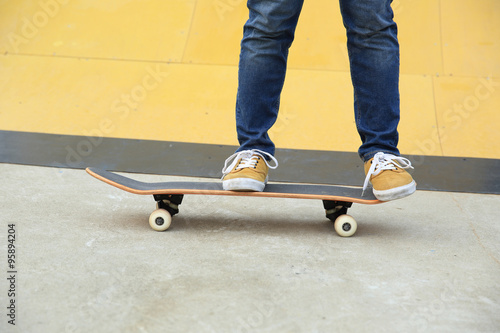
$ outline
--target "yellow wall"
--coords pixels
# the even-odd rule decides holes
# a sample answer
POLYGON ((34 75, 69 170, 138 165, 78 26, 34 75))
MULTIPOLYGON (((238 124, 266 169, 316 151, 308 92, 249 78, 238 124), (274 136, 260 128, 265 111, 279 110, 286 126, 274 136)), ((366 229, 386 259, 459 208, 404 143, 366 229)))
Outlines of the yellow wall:
MULTIPOLYGON (((240 39, 247 12, 245 0, 39 0, 0 0, 0 130, 35 132, 236 145, 234 110, 237 85, 237 65, 240 39)), ((393 4, 399 26, 401 50, 401 102, 402 112, 400 149, 405 154, 498 158, 500 151, 499 139, 500 105, 500 0, 397 0, 393 4)), ((345 34, 336 0, 306 0, 292 49, 280 116, 271 134, 279 148, 356 151, 360 141, 354 126, 352 91, 349 74, 345 34)))

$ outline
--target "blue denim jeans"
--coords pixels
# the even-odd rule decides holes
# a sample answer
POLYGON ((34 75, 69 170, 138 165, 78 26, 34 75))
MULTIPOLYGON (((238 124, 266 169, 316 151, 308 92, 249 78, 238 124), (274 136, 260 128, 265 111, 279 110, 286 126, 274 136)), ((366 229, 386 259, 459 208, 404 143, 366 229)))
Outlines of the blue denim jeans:
MULTIPOLYGON (((352 82, 354 89, 354 109, 357 129, 362 141, 358 153, 365 162, 378 152, 390 153, 399 156, 397 127, 399 122, 399 47, 396 24, 393 20, 392 0, 340 0, 340 7, 347 34, 347 42, 352 82)), ((244 35, 241 43, 236 110, 237 133, 240 146, 238 150, 259 149, 274 155, 275 147, 268 135, 268 131, 276 121, 278 113, 281 93, 285 78, 289 48, 293 42, 295 30, 304 0, 248 0, 249 18, 244 27, 244 35)), ((341 110, 332 110, 331 117, 335 117, 335 112, 345 112, 341 110)), ((330 145, 335 148, 335 141, 330 145)))

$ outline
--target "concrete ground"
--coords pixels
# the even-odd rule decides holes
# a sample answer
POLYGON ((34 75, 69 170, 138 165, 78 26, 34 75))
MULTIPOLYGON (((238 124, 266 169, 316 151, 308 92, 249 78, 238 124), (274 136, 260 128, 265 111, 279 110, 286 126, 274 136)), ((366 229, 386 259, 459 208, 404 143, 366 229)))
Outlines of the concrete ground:
MULTIPOLYGON (((0 164, 1 265, 5 275, 0 281, 1 332, 500 332, 500 196, 420 191, 410 198, 376 206, 354 205, 350 212, 359 222, 358 234, 350 238, 341 238, 334 232, 332 223, 324 217, 321 202, 308 200, 186 196, 170 230, 161 233, 150 230, 147 219, 154 206, 152 198, 126 193, 93 179, 82 170, 60 169, 0 164), (7 262, 9 224, 15 224, 15 297, 7 297, 10 286, 7 262), (16 301, 16 326, 7 324, 10 298, 16 301)), ((137 179, 148 181, 168 181, 179 177, 132 175, 137 179)))

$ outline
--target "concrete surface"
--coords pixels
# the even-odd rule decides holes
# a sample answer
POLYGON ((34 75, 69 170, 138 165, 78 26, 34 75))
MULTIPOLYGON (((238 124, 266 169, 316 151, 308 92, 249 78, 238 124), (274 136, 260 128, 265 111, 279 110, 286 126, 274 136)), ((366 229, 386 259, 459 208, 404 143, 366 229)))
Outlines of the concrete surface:
MULTIPOLYGON (((187 196, 169 231, 162 233, 151 231, 146 219, 154 208, 153 199, 122 192, 88 176, 85 171, 0 164, 1 266, 5 276, 0 281, 1 332, 500 332, 500 229, 499 218, 500 196, 420 191, 410 198, 377 206, 355 205, 350 212, 358 219, 358 233, 353 238, 340 238, 335 234, 332 224, 324 217, 321 202, 305 200, 187 196), (8 324, 7 238, 9 224, 16 224, 16 327, 8 324)), ((166 176, 132 175, 138 179, 149 181, 166 181, 175 178, 166 176)))

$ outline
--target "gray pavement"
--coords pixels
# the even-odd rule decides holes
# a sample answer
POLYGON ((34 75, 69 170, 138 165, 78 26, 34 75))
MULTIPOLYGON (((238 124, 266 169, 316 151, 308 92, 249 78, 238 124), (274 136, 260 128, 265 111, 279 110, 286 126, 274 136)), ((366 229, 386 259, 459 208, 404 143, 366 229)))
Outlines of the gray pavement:
MULTIPOLYGON (((354 205, 350 212, 359 221, 358 233, 352 238, 342 238, 336 235, 331 222, 325 218, 321 202, 312 200, 187 196, 169 231, 160 233, 150 229, 146 219, 154 208, 153 198, 126 193, 102 183, 79 170, 0 164, 0 217, 1 265, 4 276, 0 281, 1 332, 500 332, 500 196, 419 191, 410 198, 376 206, 354 205), (7 274, 8 236, 9 224, 15 224, 15 274, 7 274), (15 326, 8 324, 9 302, 15 300, 15 326), (15 297, 8 297, 11 282, 6 279, 14 275, 15 297)), ((137 179, 148 181, 177 180, 181 177, 131 175, 137 179)))

